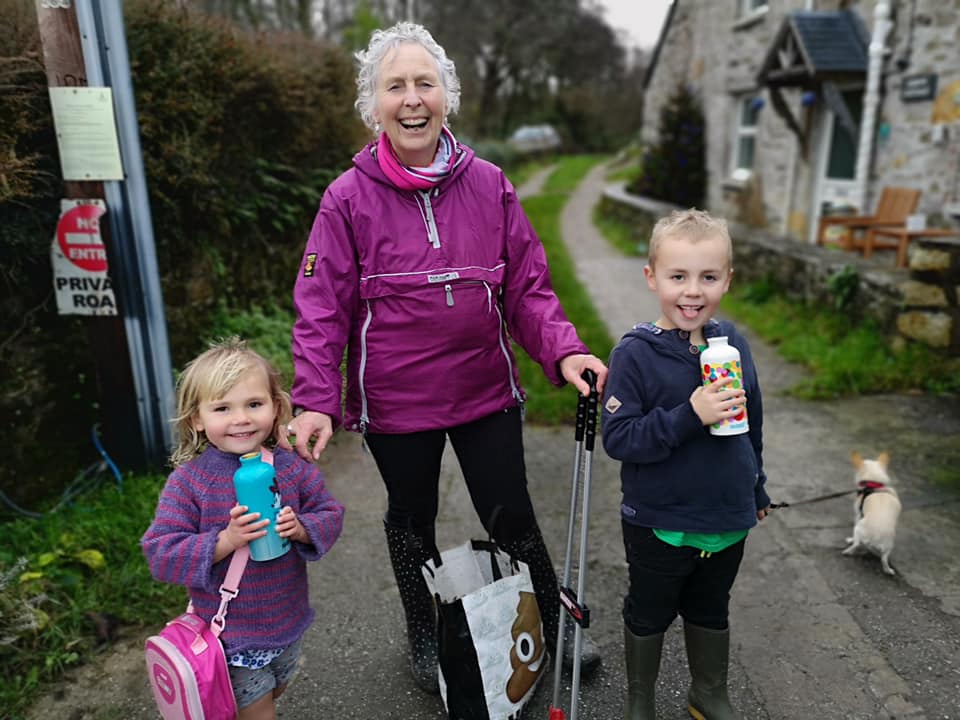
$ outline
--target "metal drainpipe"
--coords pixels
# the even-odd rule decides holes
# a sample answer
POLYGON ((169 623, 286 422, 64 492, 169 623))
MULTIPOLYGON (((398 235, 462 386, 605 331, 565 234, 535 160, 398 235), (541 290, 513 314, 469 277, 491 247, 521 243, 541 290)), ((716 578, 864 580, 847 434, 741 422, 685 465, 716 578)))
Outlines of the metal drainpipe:
POLYGON ((873 141, 880 98, 879 92, 884 56, 886 52, 886 39, 894 24, 890 20, 893 1, 880 0, 876 5, 874 11, 874 24, 869 49, 869 60, 857 156, 854 199, 862 215, 867 213, 866 203, 867 199, 868 179, 872 159, 873 141))

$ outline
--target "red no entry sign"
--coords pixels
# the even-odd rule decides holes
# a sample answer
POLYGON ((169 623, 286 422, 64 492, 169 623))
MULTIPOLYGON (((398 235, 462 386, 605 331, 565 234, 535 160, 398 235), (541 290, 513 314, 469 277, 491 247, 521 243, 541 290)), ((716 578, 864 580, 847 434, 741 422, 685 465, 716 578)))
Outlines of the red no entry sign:
POLYGON ((99 231, 99 219, 106 210, 101 206, 89 204, 75 206, 62 214, 58 223, 56 233, 58 242, 64 257, 81 269, 91 272, 104 272, 108 269, 106 251, 99 231))

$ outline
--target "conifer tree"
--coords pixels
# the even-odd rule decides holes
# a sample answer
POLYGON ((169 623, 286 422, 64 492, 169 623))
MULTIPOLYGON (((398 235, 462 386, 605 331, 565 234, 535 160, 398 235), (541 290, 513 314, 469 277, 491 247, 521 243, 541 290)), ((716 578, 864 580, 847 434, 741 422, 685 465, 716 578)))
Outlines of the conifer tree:
POLYGON ((658 143, 646 150, 643 157, 641 175, 628 189, 632 192, 652 198, 666 201, 685 207, 703 207, 706 195, 705 118, 699 98, 685 85, 680 85, 661 109, 658 130, 658 143))

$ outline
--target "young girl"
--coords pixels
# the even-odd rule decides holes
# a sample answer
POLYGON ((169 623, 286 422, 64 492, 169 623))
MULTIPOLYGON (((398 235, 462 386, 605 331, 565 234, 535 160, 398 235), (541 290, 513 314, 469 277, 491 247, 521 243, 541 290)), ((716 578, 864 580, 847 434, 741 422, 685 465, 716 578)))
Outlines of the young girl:
MULTIPOLYGON (((187 587, 194 610, 208 623, 220 604, 219 592, 233 551, 264 535, 269 521, 237 504, 232 477, 243 454, 258 451, 266 441, 277 438, 291 411, 289 396, 280 388, 279 373, 263 358, 235 338, 212 347, 188 364, 177 386, 177 428, 180 440, 171 457, 174 468, 160 496, 155 518, 140 542, 154 578, 187 587)), ((230 603, 228 619, 222 637, 241 720, 273 720, 276 700, 285 689, 296 669, 302 636, 315 614, 309 605, 306 561, 319 559, 331 548, 341 531, 344 508, 328 493, 319 470, 286 449, 274 450, 276 478, 284 506, 275 522, 279 535, 292 541, 292 549, 281 557, 264 562, 248 561, 236 598, 230 603)))

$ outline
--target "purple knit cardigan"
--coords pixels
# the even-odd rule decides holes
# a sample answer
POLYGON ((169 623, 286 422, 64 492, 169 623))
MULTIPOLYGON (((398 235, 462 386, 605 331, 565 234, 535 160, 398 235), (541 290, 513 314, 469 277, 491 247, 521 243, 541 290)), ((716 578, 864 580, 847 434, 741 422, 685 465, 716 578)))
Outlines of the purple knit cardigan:
MULTIPOLYGON (((247 563, 237 597, 231 601, 225 631, 221 636, 227 655, 241 651, 284 648, 299 639, 312 621, 314 612, 309 603, 306 561, 317 560, 328 551, 341 533, 344 509, 326 489, 321 472, 294 453, 278 448, 273 459, 283 505, 291 506, 310 537, 311 544, 293 543, 293 549, 276 560, 247 563)), ((158 580, 186 586, 195 610, 208 623, 220 604, 219 592, 231 555, 213 564, 213 554, 218 534, 229 523, 229 510, 237 503, 232 478, 240 463, 238 456, 209 447, 197 458, 173 470, 160 496, 154 520, 140 541, 152 575, 158 580)))

